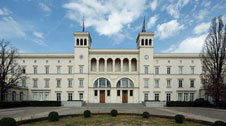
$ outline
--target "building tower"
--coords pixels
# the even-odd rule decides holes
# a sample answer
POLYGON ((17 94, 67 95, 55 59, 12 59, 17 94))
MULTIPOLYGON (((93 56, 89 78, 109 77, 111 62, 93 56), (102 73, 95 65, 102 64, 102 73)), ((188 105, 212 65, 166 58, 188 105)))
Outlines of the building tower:
POLYGON ((152 32, 146 32, 145 27, 145 18, 142 29, 142 32, 139 33, 137 37, 137 47, 139 51, 139 79, 140 95, 139 102, 141 102, 145 100, 149 100, 153 99, 153 96, 151 96, 153 89, 153 74, 154 72, 153 67, 154 69, 153 62, 153 52, 154 48, 153 47, 153 43, 154 33, 152 32))
POLYGON ((89 32, 85 32, 84 23, 84 17, 83 20, 83 28, 82 32, 74 32, 75 45, 74 48, 74 68, 74 87, 73 85, 74 91, 75 91, 73 95, 74 95, 75 99, 78 99, 86 101, 88 100, 88 81, 89 63, 89 50, 91 46, 92 40, 90 36, 89 32))

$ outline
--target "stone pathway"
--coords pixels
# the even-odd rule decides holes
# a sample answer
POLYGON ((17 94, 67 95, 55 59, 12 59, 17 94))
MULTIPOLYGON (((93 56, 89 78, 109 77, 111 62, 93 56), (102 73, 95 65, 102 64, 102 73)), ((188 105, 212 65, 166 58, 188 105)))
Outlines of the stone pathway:
POLYGON ((148 108, 144 106, 141 104, 93 104, 89 103, 82 107, 26 107, 20 108, 4 109, 0 109, 0 118, 5 117, 12 117, 16 119, 17 121, 22 120, 36 118, 43 117, 47 117, 49 112, 53 111, 57 111, 60 115, 75 114, 83 114, 84 110, 89 110, 93 113, 108 113, 113 109, 117 109, 119 113, 136 113, 140 114, 146 111, 153 115, 174 116, 177 114, 181 114, 188 118, 207 121, 213 122, 217 120, 222 120, 226 121, 226 110, 217 109, 193 107, 174 107, 154 108, 148 108))

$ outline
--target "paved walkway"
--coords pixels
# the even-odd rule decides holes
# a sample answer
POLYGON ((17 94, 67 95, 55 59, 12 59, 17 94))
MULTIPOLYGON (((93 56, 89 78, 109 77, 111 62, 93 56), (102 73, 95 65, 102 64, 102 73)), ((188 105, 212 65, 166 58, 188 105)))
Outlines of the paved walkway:
POLYGON ((57 111, 60 115, 75 114, 82 114, 85 110, 89 110, 93 113, 108 113, 113 109, 117 109, 119 113, 142 113, 145 111, 149 112, 151 114, 157 115, 174 116, 177 114, 181 114, 185 115, 186 118, 188 118, 207 121, 213 122, 217 120, 222 120, 226 121, 226 110, 215 109, 194 107, 174 107, 154 108, 148 108, 144 106, 141 104, 86 104, 85 106, 81 107, 26 107, 20 108, 4 109, 0 109, 0 118, 5 117, 12 117, 16 119, 17 121, 20 120, 30 119, 34 118, 43 117, 47 117, 49 112, 53 111, 57 111))

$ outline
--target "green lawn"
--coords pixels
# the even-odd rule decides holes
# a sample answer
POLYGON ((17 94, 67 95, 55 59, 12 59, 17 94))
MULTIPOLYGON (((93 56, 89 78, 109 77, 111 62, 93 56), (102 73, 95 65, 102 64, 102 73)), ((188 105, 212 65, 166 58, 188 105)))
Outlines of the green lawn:
POLYGON ((148 118, 150 119, 145 119, 140 116, 136 115, 119 115, 116 117, 112 117, 109 115, 93 115, 93 116, 89 118, 85 118, 82 116, 72 117, 68 117, 62 118, 57 122, 51 122, 45 121, 34 123, 22 125, 25 126, 206 126, 198 123, 186 122, 182 124, 176 124, 174 121, 174 119, 168 119, 153 117, 148 118))

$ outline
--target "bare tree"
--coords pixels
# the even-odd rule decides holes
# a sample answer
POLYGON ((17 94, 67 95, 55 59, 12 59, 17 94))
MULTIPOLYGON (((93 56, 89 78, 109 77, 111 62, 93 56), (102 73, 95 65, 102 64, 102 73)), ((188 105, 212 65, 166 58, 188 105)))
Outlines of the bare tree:
POLYGON ((22 67, 16 62, 16 58, 18 61, 19 55, 15 53, 17 53, 17 49, 10 46, 10 43, 4 40, 0 40, 0 101, 4 101, 4 95, 7 91, 8 90, 18 86, 22 79, 26 79, 26 77, 23 73, 22 71, 22 67))
POLYGON ((222 20, 222 16, 219 16, 218 19, 214 18, 209 29, 209 32, 205 40, 203 48, 201 54, 200 52, 201 62, 203 67, 203 71, 201 75, 201 79, 204 81, 205 85, 204 84, 205 93, 206 95, 211 96, 216 104, 217 106, 219 102, 219 101, 224 100, 226 95, 226 45, 226 26, 224 26, 224 24, 222 20))

